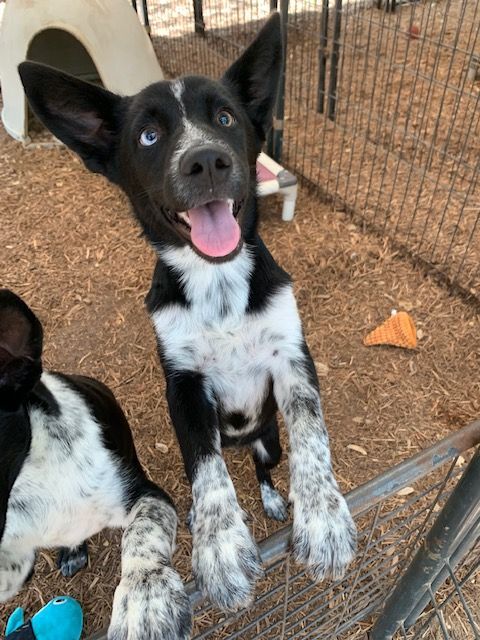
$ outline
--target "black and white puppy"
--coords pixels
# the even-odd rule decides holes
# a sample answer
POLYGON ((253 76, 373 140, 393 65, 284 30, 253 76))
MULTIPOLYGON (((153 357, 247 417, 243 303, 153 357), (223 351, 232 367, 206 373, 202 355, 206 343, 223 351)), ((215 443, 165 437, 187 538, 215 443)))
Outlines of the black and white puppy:
POLYGON ((60 547, 59 564, 64 575, 72 575, 88 562, 85 539, 107 527, 122 527, 122 578, 116 590, 108 639, 176 640, 189 638, 191 626, 190 606, 180 578, 171 563, 176 534, 177 516, 169 495, 146 478, 137 458, 129 426, 123 413, 110 390, 97 380, 81 376, 42 372, 42 327, 35 315, 19 297, 7 290, 0 290, 0 603, 15 595, 32 573, 36 549, 43 547, 60 547))
POLYGON ((270 470, 278 463, 281 455, 276 418, 277 407, 283 415, 290 437, 290 499, 294 508, 293 545, 296 558, 307 566, 315 578, 341 576, 355 554, 356 528, 332 471, 327 431, 323 418, 315 369, 305 341, 290 278, 275 262, 257 233, 256 160, 270 127, 281 66, 282 50, 280 16, 274 13, 254 41, 219 81, 193 76, 153 84, 133 97, 122 97, 35 63, 22 63, 19 70, 30 104, 40 119, 62 141, 78 153, 90 170, 104 174, 129 195, 135 215, 159 257, 146 303, 157 335, 160 358, 166 375, 169 408, 192 487, 193 503, 190 519, 193 542, 192 564, 198 586, 220 608, 234 609, 249 603, 260 568, 256 545, 246 524, 221 452, 222 445, 250 445, 267 515, 280 520, 286 519, 286 503, 272 485, 270 470))

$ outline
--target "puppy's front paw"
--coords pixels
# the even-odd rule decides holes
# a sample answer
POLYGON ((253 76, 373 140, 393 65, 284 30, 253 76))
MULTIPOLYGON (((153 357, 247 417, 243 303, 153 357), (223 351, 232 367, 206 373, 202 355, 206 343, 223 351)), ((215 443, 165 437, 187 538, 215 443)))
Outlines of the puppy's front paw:
POLYGON ((189 640, 192 624, 192 614, 189 600, 179 576, 173 568, 167 566, 154 571, 135 570, 123 576, 115 592, 111 622, 108 631, 108 640, 189 640))
POLYGON ((226 510, 222 509, 217 518, 203 518, 192 509, 191 515, 193 542, 192 558, 193 572, 198 587, 219 609, 234 611, 247 606, 252 600, 256 580, 262 573, 258 551, 254 540, 242 517, 242 511, 237 507, 226 510))
POLYGON ((356 527, 345 500, 339 491, 333 487, 328 491, 321 491, 310 503, 294 500, 293 546, 296 561, 306 565, 313 578, 318 581, 328 577, 339 579, 344 575, 348 566, 355 556, 356 546, 356 527))

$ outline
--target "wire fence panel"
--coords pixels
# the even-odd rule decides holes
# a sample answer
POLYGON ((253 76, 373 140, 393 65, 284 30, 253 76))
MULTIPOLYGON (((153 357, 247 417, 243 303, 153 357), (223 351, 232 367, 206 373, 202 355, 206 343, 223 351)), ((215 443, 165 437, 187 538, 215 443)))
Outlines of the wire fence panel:
MULTIPOLYGON (((248 640, 261 639, 269 640, 307 638, 322 640, 343 640, 366 639, 365 633, 371 626, 373 614, 381 610, 384 602, 404 573, 457 482, 465 465, 458 465, 459 442, 455 445, 450 441, 431 448, 421 461, 418 457, 406 462, 346 496, 360 530, 359 553, 356 561, 342 580, 317 585, 291 560, 287 547, 289 528, 261 542, 262 557, 268 566, 265 579, 258 584, 258 596, 252 607, 235 615, 225 616, 200 600, 195 612, 196 627, 194 636, 196 640, 224 638, 248 640)), ((478 586, 474 579, 480 572, 480 558, 474 555, 474 546, 479 544, 480 528, 476 526, 458 556, 460 566, 452 559, 448 568, 449 574, 443 576, 442 592, 436 596, 432 590, 428 595, 439 599, 433 608, 425 601, 418 612, 418 620, 407 632, 404 627, 400 630, 408 639, 419 638, 437 639, 435 617, 443 612, 448 630, 447 640, 472 640, 476 637, 478 586)), ((480 423, 474 425, 475 439, 480 438, 480 423)), ((480 487, 478 487, 478 501, 477 518, 480 519, 480 487)))
MULTIPOLYGON (((357 559, 342 580, 315 584, 289 557, 291 526, 287 526, 259 543, 260 554, 266 570, 265 578, 257 584, 257 597, 250 608, 231 615, 221 613, 201 598, 193 582, 187 585, 195 615, 194 639, 269 640, 302 639, 335 640, 365 640, 365 633, 372 625, 373 615, 381 610, 386 599, 401 579, 462 473, 471 448, 480 442, 480 421, 476 421, 350 492, 346 497, 360 532, 357 559)), ((435 606, 427 604, 425 612, 418 611, 415 625, 398 638, 433 640, 477 640, 478 610, 478 583, 472 582, 480 579, 480 559, 474 548, 479 546, 480 490, 478 485, 478 508, 476 512, 475 529, 473 525, 445 566, 447 572, 439 594, 429 591, 429 598, 435 598, 435 606), (450 634, 444 636, 436 635, 438 616, 444 616, 450 634)), ((95 635, 91 640, 106 640, 106 630, 95 635)))
POLYGON ((475 588, 475 577, 480 567, 479 559, 474 552, 479 550, 480 534, 480 447, 475 454, 438 514, 409 565, 389 595, 382 611, 375 622, 369 635, 370 640, 392 640, 399 631, 406 638, 422 638, 427 631, 434 635, 440 631, 446 639, 453 636, 479 638, 478 616, 478 584, 475 588))
POLYGON ((394 13, 351 0, 337 0, 327 8, 321 2, 290 2, 288 53, 287 118, 285 130, 284 160, 313 185, 331 198, 337 207, 346 207, 382 234, 390 237, 418 257, 476 295, 480 294, 478 269, 480 250, 477 227, 480 210, 479 160, 480 85, 475 54, 480 48, 480 4, 466 0, 453 0, 418 2, 398 5, 394 13), (327 91, 328 107, 322 111, 317 89, 320 83, 320 97, 327 91))
MULTIPOLYGON (((408 2, 347 0, 293 0, 288 3, 288 16, 283 162, 338 208, 345 208, 376 231, 393 239, 410 254, 464 289, 480 298, 480 243, 478 224, 480 212, 480 3, 467 0, 448 0, 408 2)), ((167 75, 196 73, 219 76, 250 41, 276 2, 261 0, 254 2, 201 0, 149 0, 151 34, 161 64, 167 75)))

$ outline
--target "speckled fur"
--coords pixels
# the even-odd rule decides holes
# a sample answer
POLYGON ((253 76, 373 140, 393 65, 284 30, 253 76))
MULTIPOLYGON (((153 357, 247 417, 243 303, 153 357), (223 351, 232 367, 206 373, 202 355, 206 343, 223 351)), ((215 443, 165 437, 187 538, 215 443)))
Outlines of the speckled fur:
MULTIPOLYGON (((218 81, 196 76, 156 83, 132 98, 123 98, 30 63, 20 65, 20 74, 34 110, 53 133, 79 154, 87 166, 119 184, 132 202, 134 214, 159 257, 146 303, 157 335, 159 355, 165 372, 169 409, 193 492, 192 526, 194 571, 200 588, 219 607, 235 609, 251 599, 259 569, 254 543, 242 519, 242 514, 220 453, 220 445, 251 445, 259 481, 274 489, 269 471, 279 462, 281 451, 274 417, 278 406, 283 414, 290 438, 291 499, 294 513, 294 552, 318 579, 327 574, 340 575, 355 554, 355 526, 334 477, 314 366, 304 339, 290 278, 276 263, 258 234, 258 209, 256 199, 256 161, 270 129, 282 65, 282 42, 280 14, 274 12, 258 35, 218 81), (233 201, 242 239, 232 253, 216 258, 203 254, 171 212, 180 213, 216 200, 233 201), (218 145, 226 155, 228 174, 209 171, 182 172, 181 159, 200 144, 211 155, 218 145), (145 149, 138 141, 145 126, 157 133, 158 142, 145 149), (233 116, 229 126, 223 126, 217 117, 225 108, 233 116)), ((271 511, 273 493, 264 489, 266 508, 271 511)))
POLYGON ((144 497, 139 499, 130 514, 122 539, 122 571, 121 580, 115 592, 112 618, 108 633, 108 640, 185 640, 190 636, 191 624, 190 604, 181 580, 177 573, 172 569, 171 562, 176 531, 176 514, 171 506, 152 497, 144 497))
POLYGON ((234 488, 222 457, 218 454, 201 461, 198 465, 192 487, 193 503, 190 518, 190 523, 193 540, 192 563, 197 586, 204 592, 222 609, 233 610, 246 606, 251 602, 253 595, 252 584, 261 573, 260 562, 256 546, 251 534, 244 521, 244 514, 238 504, 234 488))
POLYGON ((107 527, 125 527, 122 549, 122 579, 116 594, 109 637, 116 640, 122 638, 159 638, 184 640, 188 638, 191 616, 189 603, 180 578, 170 564, 175 540, 177 519, 174 508, 160 496, 141 495, 131 504, 130 488, 135 479, 131 471, 119 456, 105 447, 101 429, 82 397, 57 374, 43 373, 41 381, 59 406, 59 415, 53 415, 39 406, 31 407, 29 413, 32 437, 29 453, 10 493, 5 529, 0 546, 0 602, 6 601, 20 590, 31 571, 35 557, 35 550, 42 547, 68 547, 63 552, 67 558, 81 560, 81 544, 85 539, 107 527))

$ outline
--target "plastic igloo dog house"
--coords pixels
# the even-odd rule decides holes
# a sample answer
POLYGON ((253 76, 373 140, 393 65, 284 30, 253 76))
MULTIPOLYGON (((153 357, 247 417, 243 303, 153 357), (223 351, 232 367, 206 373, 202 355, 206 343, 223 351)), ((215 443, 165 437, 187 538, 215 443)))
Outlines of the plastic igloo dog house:
POLYGON ((133 94, 153 82, 164 78, 148 36, 131 5, 125 0, 8 0, 5 6, 0 32, 0 78, 3 102, 2 121, 9 134, 18 140, 28 140, 28 111, 24 93, 17 70, 18 64, 27 59, 45 63, 87 80, 100 80, 109 90, 125 95, 133 94))

